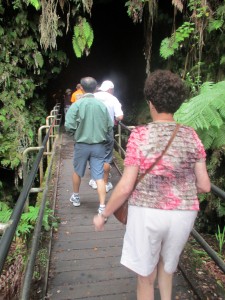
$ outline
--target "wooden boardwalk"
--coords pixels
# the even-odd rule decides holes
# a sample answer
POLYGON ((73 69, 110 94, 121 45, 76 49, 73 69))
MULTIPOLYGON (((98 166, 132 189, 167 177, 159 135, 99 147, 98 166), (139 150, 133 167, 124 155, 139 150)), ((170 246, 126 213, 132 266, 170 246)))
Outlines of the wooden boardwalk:
MULTIPOLYGON (((123 300, 136 300, 136 277, 134 273, 124 267, 120 263, 120 258, 125 227, 121 224, 113 217, 109 219, 104 232, 95 232, 92 222, 93 216, 97 213, 98 203, 97 191, 93 190, 88 184, 90 177, 90 170, 87 168, 85 176, 82 180, 80 192, 81 200, 81 207, 74 207, 69 200, 72 192, 73 152, 73 148, 74 144, 72 139, 63 132, 61 141, 60 163, 56 200, 56 214, 61 221, 57 232, 53 234, 47 295, 45 299, 60 300, 84 299, 123 300)), ((178 270, 175 276, 174 284, 173 299, 194 299, 189 287, 178 270)), ((111 180, 114 186, 120 176, 114 166, 111 171, 112 176, 111 180)), ((158 288, 156 287, 156 299, 160 299, 158 288)), ((110 192, 106 195, 108 200, 110 192)))

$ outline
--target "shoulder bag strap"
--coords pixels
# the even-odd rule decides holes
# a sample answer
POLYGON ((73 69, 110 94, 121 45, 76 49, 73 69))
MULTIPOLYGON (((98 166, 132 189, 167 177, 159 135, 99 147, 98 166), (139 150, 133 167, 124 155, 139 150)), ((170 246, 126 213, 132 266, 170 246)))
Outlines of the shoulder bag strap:
POLYGON ((171 137, 170 138, 170 139, 167 144, 165 148, 162 152, 161 154, 149 168, 141 175, 140 176, 137 180, 134 187, 135 188, 137 184, 141 181, 148 172, 151 171, 154 167, 165 154, 169 148, 178 131, 180 127, 180 124, 176 124, 176 126, 171 137))

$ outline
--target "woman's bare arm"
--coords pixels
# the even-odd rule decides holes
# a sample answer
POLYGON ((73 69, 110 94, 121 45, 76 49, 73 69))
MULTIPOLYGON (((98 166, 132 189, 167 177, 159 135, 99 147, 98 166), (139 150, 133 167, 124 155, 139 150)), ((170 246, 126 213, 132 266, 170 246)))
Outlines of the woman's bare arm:
POLYGON ((207 170, 205 162, 196 162, 194 171, 195 171, 196 178, 196 182, 197 192, 200 193, 205 193, 210 192, 211 188, 211 185, 207 170))

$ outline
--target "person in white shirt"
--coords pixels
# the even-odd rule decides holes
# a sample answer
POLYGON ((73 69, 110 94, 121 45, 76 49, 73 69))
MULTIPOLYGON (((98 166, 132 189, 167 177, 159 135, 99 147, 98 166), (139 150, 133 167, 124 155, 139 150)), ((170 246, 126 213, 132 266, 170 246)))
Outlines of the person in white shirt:
MULTIPOLYGON (((103 104, 107 107, 109 114, 113 122, 117 121, 121 121, 123 119, 123 115, 122 106, 118 99, 113 95, 114 91, 114 85, 112 81, 106 80, 107 81, 103 81, 97 92, 95 93, 94 94, 97 99, 101 100, 103 104)), ((113 156, 114 140, 113 129, 109 137, 109 140, 106 145, 106 153, 104 167, 104 179, 106 186, 106 192, 109 192, 113 187, 112 183, 108 181, 109 178, 110 166, 113 156)), ((96 183, 92 178, 89 182, 89 184, 92 188, 96 189, 97 187, 96 183)))

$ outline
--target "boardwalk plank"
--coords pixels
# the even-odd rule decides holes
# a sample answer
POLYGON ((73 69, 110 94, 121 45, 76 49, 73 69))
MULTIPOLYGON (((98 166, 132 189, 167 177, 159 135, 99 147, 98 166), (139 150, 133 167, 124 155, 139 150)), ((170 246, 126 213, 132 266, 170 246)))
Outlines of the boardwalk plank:
MULTIPOLYGON (((55 213, 59 217, 60 221, 59 228, 53 235, 51 252, 47 294, 45 298, 53 300, 77 300, 75 299, 90 300, 136 300, 136 275, 132 272, 120 264, 120 258, 125 227, 121 224, 112 216, 106 225, 106 230, 103 232, 95 232, 92 222, 93 218, 97 211, 98 205, 98 199, 97 192, 90 188, 88 184, 90 177, 90 170, 87 168, 84 179, 82 179, 80 192, 81 198, 81 207, 74 207, 69 200, 72 192, 73 154, 73 140, 63 132, 62 138, 60 164, 60 169, 57 188, 55 213)), ((173 299, 195 299, 188 295, 188 286, 179 272, 176 272, 174 283, 173 299), (187 291, 187 296, 183 296, 185 291, 187 291)), ((111 171, 113 175, 111 181, 115 185, 119 178, 118 171, 114 167, 111 171)), ((158 289, 156 286, 156 300, 160 299, 158 289)), ((111 192, 111 191, 107 195, 108 200, 111 192)))

